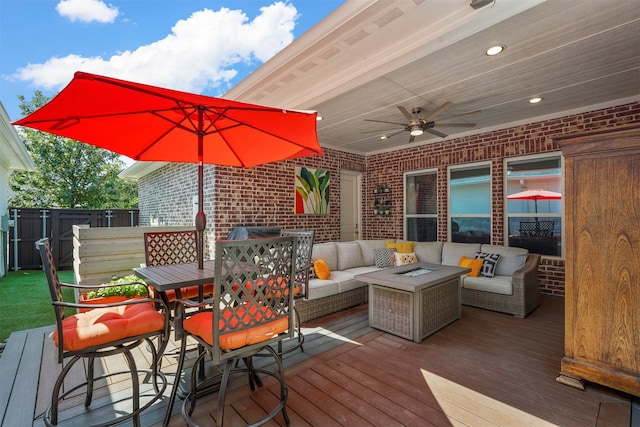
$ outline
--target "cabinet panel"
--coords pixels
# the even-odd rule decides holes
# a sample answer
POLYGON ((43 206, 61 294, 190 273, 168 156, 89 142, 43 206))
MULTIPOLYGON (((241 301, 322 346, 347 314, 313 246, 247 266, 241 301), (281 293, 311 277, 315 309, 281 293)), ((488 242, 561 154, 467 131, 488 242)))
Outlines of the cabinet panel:
POLYGON ((627 130, 558 140, 566 157, 565 208, 567 238, 565 288, 565 356, 562 361, 562 375, 598 383, 640 396, 640 137, 637 129, 627 130))

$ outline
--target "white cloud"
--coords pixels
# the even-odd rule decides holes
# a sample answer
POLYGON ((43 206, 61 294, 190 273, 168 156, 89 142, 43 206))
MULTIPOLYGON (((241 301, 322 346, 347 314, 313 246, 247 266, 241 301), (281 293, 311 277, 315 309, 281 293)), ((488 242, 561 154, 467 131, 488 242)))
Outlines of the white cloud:
POLYGON ((51 58, 44 63, 28 65, 18 70, 14 77, 20 80, 29 81, 35 86, 50 89, 60 89, 70 81, 75 71, 82 71, 181 90, 201 93, 206 89, 219 88, 227 84, 239 72, 233 66, 242 63, 264 62, 293 41, 293 31, 298 12, 293 5, 277 2, 260 9, 260 14, 252 21, 240 10, 221 9, 217 11, 206 9, 195 12, 188 18, 177 22, 165 38, 132 50, 124 51, 107 58, 99 56, 87 57, 72 55, 51 58))
POLYGON ((77 21, 84 22, 91 22, 96 21, 102 23, 113 23, 119 12, 118 7, 108 6, 103 2, 99 0, 62 0, 57 4, 56 9, 60 15, 69 19, 73 22, 77 21))

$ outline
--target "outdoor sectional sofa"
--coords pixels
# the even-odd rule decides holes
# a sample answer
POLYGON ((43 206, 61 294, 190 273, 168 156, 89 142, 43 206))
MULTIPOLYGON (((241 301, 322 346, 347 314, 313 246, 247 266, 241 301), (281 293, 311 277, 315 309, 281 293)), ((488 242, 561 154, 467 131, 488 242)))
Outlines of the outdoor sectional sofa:
MULTIPOLYGON (((474 259, 477 252, 500 254, 494 277, 472 277, 468 275, 462 276, 461 281, 462 304, 500 312, 508 313, 520 318, 524 318, 539 305, 538 270, 541 255, 529 253, 526 249, 475 243, 425 242, 414 242, 414 251, 419 262, 457 266, 462 256, 474 259)), ((331 242, 314 244, 312 255, 314 261, 320 259, 324 260, 330 269, 330 276, 326 279, 312 278, 309 282, 307 298, 296 301, 296 307, 303 322, 334 313, 367 302, 368 289, 366 283, 354 279, 354 275, 380 270, 375 264, 374 249, 385 249, 387 240, 357 240, 350 242, 331 242)))

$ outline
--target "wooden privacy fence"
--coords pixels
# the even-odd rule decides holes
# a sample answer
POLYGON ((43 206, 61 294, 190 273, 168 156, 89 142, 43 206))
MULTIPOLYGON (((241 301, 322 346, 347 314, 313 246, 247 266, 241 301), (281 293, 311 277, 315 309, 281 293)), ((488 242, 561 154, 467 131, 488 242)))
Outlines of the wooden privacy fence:
POLYGON ((92 227, 138 227, 139 210, 118 209, 108 210, 56 209, 22 208, 9 208, 9 215, 10 225, 9 230, 9 269, 13 270, 42 268, 38 252, 35 249, 35 242, 44 237, 50 237, 52 250, 56 263, 60 269, 69 269, 73 267, 73 225, 86 225, 92 227))
POLYGON ((145 262, 143 236, 144 232, 151 231, 155 232, 192 230, 195 226, 112 228, 91 228, 85 225, 73 227, 73 260, 75 279, 75 283, 82 285, 96 285, 108 282, 112 276, 125 276, 133 273, 132 269, 145 262))

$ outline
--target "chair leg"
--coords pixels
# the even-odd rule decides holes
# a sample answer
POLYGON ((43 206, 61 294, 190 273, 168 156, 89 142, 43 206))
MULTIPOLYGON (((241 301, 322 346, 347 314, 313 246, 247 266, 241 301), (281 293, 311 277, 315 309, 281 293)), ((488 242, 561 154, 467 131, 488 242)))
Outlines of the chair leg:
MULTIPOLYGON (((233 359, 229 359, 226 363, 222 378, 221 380, 216 413, 216 426, 220 427, 224 424, 222 424, 224 413, 224 406, 226 393, 229 379, 231 371, 233 367, 234 361, 233 359)), ((250 369, 250 375, 253 370, 254 369, 250 369)))
MULTIPOLYGON (((133 423, 134 427, 140 427, 140 387, 136 363, 130 351, 127 350, 123 353, 126 359, 129 366, 131 373, 132 383, 133 413, 135 413, 133 419, 133 423)), ((156 367, 154 362, 152 370, 153 368, 155 370, 156 367)))
POLYGON ((183 336, 181 343, 180 351, 179 356, 177 368, 174 381, 165 416, 163 423, 163 427, 166 427, 169 423, 172 413, 173 407, 176 397, 184 364, 185 355, 186 351, 186 343, 187 337, 183 336))
POLYGON ((85 407, 89 407, 92 401, 92 398, 94 386, 94 374, 95 358, 88 358, 87 375, 87 389, 85 397, 85 407))
POLYGON ((71 368, 80 358, 76 356, 74 357, 64 366, 55 383, 52 394, 51 406, 47 409, 44 415, 44 419, 45 423, 49 426, 53 425, 53 426, 57 425, 58 420, 59 394, 61 388, 65 378, 71 368))

